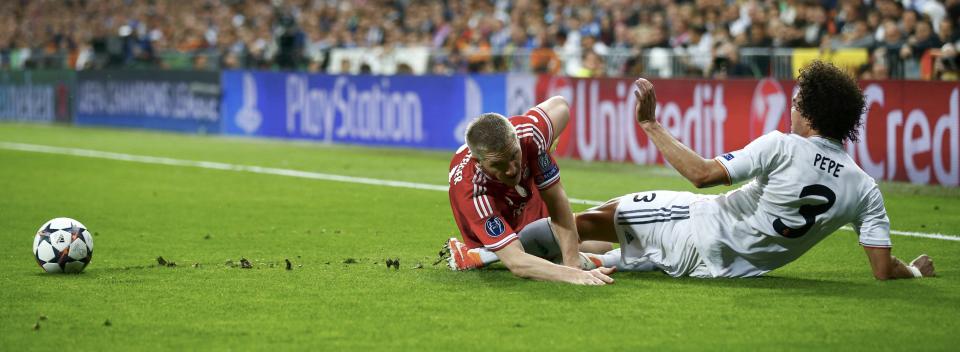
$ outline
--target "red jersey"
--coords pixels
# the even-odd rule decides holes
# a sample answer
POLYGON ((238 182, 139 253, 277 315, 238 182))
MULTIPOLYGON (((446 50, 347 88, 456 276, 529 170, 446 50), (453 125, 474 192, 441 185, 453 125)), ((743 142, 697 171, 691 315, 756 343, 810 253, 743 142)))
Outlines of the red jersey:
POLYGON ((493 251, 501 249, 518 238, 517 232, 530 223, 549 216, 546 206, 540 196, 540 191, 547 189, 558 183, 560 176, 557 164, 549 152, 554 133, 552 123, 542 109, 533 108, 524 115, 509 118, 517 132, 521 150, 521 179, 516 187, 508 187, 492 176, 488 176, 481 170, 479 162, 473 158, 470 149, 465 145, 461 146, 452 158, 448 177, 450 202, 454 218, 462 235, 463 242, 470 248, 484 247, 493 251))

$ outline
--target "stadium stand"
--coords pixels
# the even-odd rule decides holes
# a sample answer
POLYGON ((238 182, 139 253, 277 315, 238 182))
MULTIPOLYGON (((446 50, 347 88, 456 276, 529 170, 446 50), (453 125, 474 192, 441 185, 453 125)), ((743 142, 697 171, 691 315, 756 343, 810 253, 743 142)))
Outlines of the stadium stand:
POLYGON ((57 68, 114 68, 275 69, 333 73, 432 74, 503 72, 531 72, 561 74, 578 77, 629 76, 641 73, 662 77, 792 77, 790 61, 812 50, 820 55, 836 55, 863 79, 956 79, 958 67, 956 52, 960 31, 955 30, 960 13, 960 0, 689 0, 509 1, 505 0, 391 1, 278 0, 268 1, 220 0, 194 1, 156 0, 24 0, 0 2, 0 65, 6 69, 57 68))

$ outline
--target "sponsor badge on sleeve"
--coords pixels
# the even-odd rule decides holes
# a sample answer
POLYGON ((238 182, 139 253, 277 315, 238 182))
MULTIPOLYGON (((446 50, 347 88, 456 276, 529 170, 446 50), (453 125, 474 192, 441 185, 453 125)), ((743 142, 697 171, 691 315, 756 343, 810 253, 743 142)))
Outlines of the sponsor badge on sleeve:
POLYGON ((497 237, 503 234, 505 227, 503 221, 498 217, 492 217, 487 219, 485 225, 485 229, 487 233, 490 237, 497 237))

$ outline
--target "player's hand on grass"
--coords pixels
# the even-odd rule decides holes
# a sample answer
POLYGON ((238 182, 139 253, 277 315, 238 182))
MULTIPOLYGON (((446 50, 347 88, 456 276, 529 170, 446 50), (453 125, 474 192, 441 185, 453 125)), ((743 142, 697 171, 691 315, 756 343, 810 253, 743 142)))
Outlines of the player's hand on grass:
POLYGON ((614 283, 614 280, 608 276, 616 270, 611 268, 600 267, 592 270, 579 272, 579 274, 571 283, 582 285, 605 285, 614 283))
POLYGON ((637 89, 634 93, 637 99, 636 108, 636 118, 638 123, 642 125, 646 123, 655 122, 656 96, 653 84, 644 78, 638 78, 634 83, 637 89))
POLYGON ((909 265, 918 269, 923 277, 932 277, 936 276, 935 269, 933 264, 933 260, 926 254, 922 254, 912 261, 909 265))

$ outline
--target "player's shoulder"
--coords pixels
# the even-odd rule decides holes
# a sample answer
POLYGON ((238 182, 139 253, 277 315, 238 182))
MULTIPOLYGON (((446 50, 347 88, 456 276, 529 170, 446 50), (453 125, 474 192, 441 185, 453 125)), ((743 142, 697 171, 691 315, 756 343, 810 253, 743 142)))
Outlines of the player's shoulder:
POLYGON ((756 147, 761 147, 766 150, 772 149, 782 145, 798 143, 798 141, 793 139, 794 135, 790 134, 786 134, 777 130, 773 130, 762 135, 754 139, 750 144, 756 147))
POLYGON ((508 119, 518 132, 522 129, 527 130, 531 130, 541 135, 545 135, 549 131, 544 130, 547 125, 545 116, 537 116, 539 115, 531 112, 535 110, 533 110, 524 115, 513 116, 508 119))
POLYGON ((794 134, 787 133, 777 130, 773 130, 757 138, 757 140, 766 142, 771 143, 795 143, 800 141, 804 138, 798 136, 794 134))
POLYGON ((801 151, 829 153, 836 157, 847 158, 848 156, 843 150, 843 145, 820 137, 820 140, 814 141, 817 137, 806 137, 790 133, 785 133, 778 131, 773 131, 764 136, 768 139, 768 143, 778 146, 785 153, 793 155, 801 151))
POLYGON ((521 123, 514 125, 522 147, 526 151, 531 148, 534 148, 538 150, 548 150, 549 144, 547 138, 542 129, 532 123, 521 123))
POLYGON ((848 159, 850 163, 850 170, 854 177, 848 177, 849 188, 852 190, 854 189, 862 195, 866 196, 872 193, 880 194, 879 186, 875 178, 871 176, 850 159, 848 159))
POLYGON ((449 167, 451 170, 464 163, 469 162, 471 154, 470 150, 466 143, 463 143, 452 155, 449 167))
MULTIPOLYGON (((464 144, 453 156, 450 166, 448 177, 448 182, 451 188, 473 183, 477 175, 479 169, 479 165, 473 157, 468 147, 464 144)), ((469 187, 473 186, 465 186, 469 187)))
POLYGON ((545 113, 540 109, 535 107, 529 110, 523 115, 517 115, 509 117, 508 120, 515 126, 523 124, 532 124, 538 126, 543 125, 546 121, 547 117, 545 113))

